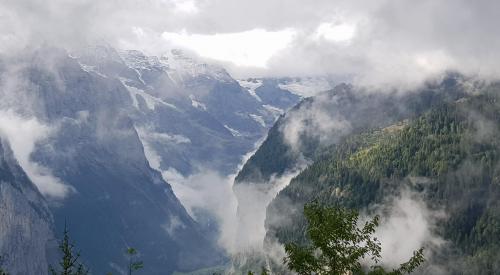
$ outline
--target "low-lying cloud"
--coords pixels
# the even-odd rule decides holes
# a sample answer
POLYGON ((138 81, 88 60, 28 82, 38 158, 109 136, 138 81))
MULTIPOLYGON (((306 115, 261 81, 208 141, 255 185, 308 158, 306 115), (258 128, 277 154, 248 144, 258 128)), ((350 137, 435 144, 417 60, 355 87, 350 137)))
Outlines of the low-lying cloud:
POLYGON ((321 144, 330 143, 334 143, 341 136, 345 135, 351 131, 351 123, 340 115, 333 116, 326 111, 322 106, 313 106, 306 108, 302 108, 296 112, 292 112, 289 117, 280 129, 283 132, 284 140, 295 152, 300 152, 303 145, 304 137, 314 138, 318 139, 321 144))
POLYGON ((63 198, 74 189, 70 186, 65 184, 58 178, 53 176, 50 169, 32 160, 31 155, 34 151, 38 142, 41 142, 48 137, 53 132, 52 128, 39 122, 36 118, 25 118, 18 115, 11 111, 0 111, 0 136, 8 141, 15 157, 28 176, 45 197, 59 199, 63 198))
MULTIPOLYGON (((280 126, 280 130, 283 134, 284 142, 289 145, 292 150, 296 152, 302 152, 304 148, 304 141, 316 140, 321 145, 330 145, 336 143, 341 138, 352 132, 353 128, 349 116, 345 112, 345 106, 340 106, 341 95, 331 97, 329 93, 324 92, 318 93, 315 97, 301 105, 300 108, 293 109, 287 113, 285 118, 280 126)), ((353 108, 352 112, 356 112, 355 107, 361 108, 353 104, 353 108)))
POLYGON ((397 196, 388 197, 383 204, 375 205, 376 213, 381 216, 380 224, 374 235, 380 240, 382 248, 381 255, 383 265, 390 268, 397 268, 402 263, 407 261, 413 256, 413 252, 424 247, 424 254, 428 260, 433 254, 445 244, 445 240, 436 233, 437 222, 447 217, 443 210, 431 209, 424 201, 421 194, 405 189, 397 196))
MULTIPOLYGON (((234 185, 236 174, 222 175, 216 171, 199 167, 196 173, 188 176, 184 176, 172 167, 165 170, 160 169, 161 158, 149 144, 144 131, 139 131, 147 159, 151 167, 161 172, 163 177, 171 186, 176 196, 192 217, 197 220, 196 212, 200 209, 209 213, 215 218, 218 225, 218 243, 229 255, 234 256, 250 253, 260 253, 264 251, 264 241, 266 234, 265 223, 267 206, 280 190, 287 186, 292 178, 304 167, 299 167, 279 177, 272 177, 269 182, 261 183, 243 183, 234 185)), ((255 152, 250 152, 241 158, 243 164, 255 152)), ((279 253, 278 249, 272 252, 279 253)), ((260 144, 260 140, 256 145, 260 144)))

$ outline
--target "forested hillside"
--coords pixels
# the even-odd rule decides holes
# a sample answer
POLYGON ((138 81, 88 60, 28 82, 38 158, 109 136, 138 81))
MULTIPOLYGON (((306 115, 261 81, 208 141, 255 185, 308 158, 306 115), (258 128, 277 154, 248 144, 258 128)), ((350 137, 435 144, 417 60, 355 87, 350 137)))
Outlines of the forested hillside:
POLYGON ((431 81, 418 90, 404 92, 399 92, 394 90, 378 91, 363 89, 349 85, 343 84, 337 86, 333 89, 312 97, 305 99, 278 120, 268 134, 267 138, 252 157, 245 164, 236 178, 236 183, 251 182, 267 182, 272 175, 281 176, 284 172, 294 168, 303 159, 309 160, 317 158, 329 146, 338 142, 348 135, 360 133, 378 127, 384 127, 405 119, 417 117, 430 108, 446 102, 453 102, 464 96, 468 87, 463 83, 470 84, 462 75, 449 73, 442 79, 435 81, 431 81), (299 144, 290 144, 287 129, 296 127, 296 123, 305 130, 298 132, 299 144), (332 121, 343 123, 343 127, 330 126, 326 128, 323 124, 328 124, 332 121), (315 121, 320 125, 314 125, 315 121))
POLYGON ((266 224, 268 241, 275 239, 282 243, 293 241, 304 241, 305 220, 301 210, 304 204, 313 201, 321 204, 348 207, 370 212, 373 206, 382 203, 388 196, 397 196, 407 189, 421 197, 429 209, 442 211, 444 217, 440 218, 432 232, 445 241, 438 247, 426 247, 428 259, 421 272, 433 273, 439 270, 445 274, 494 274, 499 271, 500 245, 500 144, 498 137, 500 129, 499 85, 490 85, 479 93, 453 102, 441 102, 415 119, 403 120, 390 126, 347 136, 335 145, 329 146, 327 152, 291 181, 290 185, 281 191, 268 208, 266 224))

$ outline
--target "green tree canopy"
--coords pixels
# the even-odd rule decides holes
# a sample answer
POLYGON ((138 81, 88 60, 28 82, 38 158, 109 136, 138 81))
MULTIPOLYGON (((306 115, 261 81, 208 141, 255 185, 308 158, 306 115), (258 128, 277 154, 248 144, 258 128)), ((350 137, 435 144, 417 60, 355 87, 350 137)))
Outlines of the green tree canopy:
MULTIPOLYGON (((379 240, 373 236, 379 223, 379 217, 375 216, 372 220, 366 222, 362 227, 358 226, 358 211, 335 207, 324 207, 315 203, 304 206, 304 214, 308 221, 307 234, 311 244, 306 246, 290 243, 284 245, 287 256, 284 261, 288 268, 302 275, 311 274, 323 275, 338 274, 364 274, 361 260, 369 258, 377 264, 380 260, 381 247, 379 240)), ((379 266, 372 266, 369 274, 390 274, 397 275, 411 272, 424 261, 423 249, 414 252, 414 256, 407 262, 402 264, 398 269, 388 273, 379 266)))

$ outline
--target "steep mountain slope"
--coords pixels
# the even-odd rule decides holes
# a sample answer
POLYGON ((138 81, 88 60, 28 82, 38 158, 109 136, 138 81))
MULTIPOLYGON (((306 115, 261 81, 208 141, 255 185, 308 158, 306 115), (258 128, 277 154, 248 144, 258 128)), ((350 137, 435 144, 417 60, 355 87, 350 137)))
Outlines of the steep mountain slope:
POLYGON ((175 270, 190 270, 214 264, 220 260, 220 255, 212 243, 203 236, 198 225, 189 215, 175 196, 169 184, 163 180, 160 173, 149 166, 141 141, 130 116, 134 111, 134 103, 129 91, 120 80, 99 74, 91 70, 87 70, 74 58, 69 57, 65 51, 52 48, 42 48, 33 54, 14 60, 8 60, 4 73, 13 77, 20 89, 2 89, 2 106, 11 108, 26 117, 35 117, 44 124, 56 129, 45 143, 36 146, 32 155, 33 161, 47 168, 71 190, 64 199, 50 200, 57 228, 60 230, 67 221, 72 237, 80 249, 85 261, 95 273, 121 270, 126 262, 124 251, 129 245, 137 248, 143 258, 147 259, 144 272, 148 274, 170 274, 175 270))
POLYGON ((197 61, 180 51, 175 50, 160 57, 147 56, 137 51, 118 52, 113 49, 105 47, 93 47, 78 55, 78 61, 86 68, 107 77, 119 79, 129 91, 135 108, 130 115, 140 134, 141 139, 157 162, 156 168, 162 171, 168 171, 187 176, 203 169, 211 169, 223 174, 234 173, 242 156, 253 148, 258 140, 262 138, 279 114, 276 110, 286 110, 298 101, 300 97, 291 95, 288 91, 280 90, 272 93, 277 102, 263 102, 252 96, 250 91, 242 87, 222 68, 197 61), (287 101, 279 102, 280 98, 287 98, 287 101))
MULTIPOLYGON (((281 191, 268 208, 266 224, 268 241, 277 240, 282 243, 293 241, 304 241, 305 222, 301 210, 304 204, 313 200, 326 205, 337 205, 364 210, 372 214, 376 206, 384 205, 390 197, 401 197, 403 192, 411 192, 421 199, 426 211, 446 214, 427 219, 434 219, 434 226, 427 228, 428 233, 443 241, 438 243, 427 240, 417 244, 425 247, 428 254, 427 262, 419 272, 430 274, 494 274, 498 271, 500 216, 500 186, 498 181, 500 148, 498 142, 500 130, 500 108, 498 101, 500 86, 493 84, 481 88, 479 94, 453 102, 437 104, 420 117, 379 130, 369 130, 359 134, 349 136, 337 144, 330 147, 328 152, 293 179, 289 185, 281 191)), ((409 242, 416 236, 408 235, 398 241, 409 242)), ((415 211, 408 219, 417 219, 421 212, 415 211)), ((418 234, 418 228, 408 228, 410 234, 418 234)), ((390 238, 398 238, 396 233, 390 238)), ((398 211, 407 211, 403 207, 398 211)))
MULTIPOLYGON (((300 97, 278 87, 258 92, 264 100, 254 96, 252 88, 247 86, 243 87, 222 68, 203 63, 176 50, 159 57, 147 56, 137 51, 118 52, 108 47, 93 47, 82 53, 77 54, 76 60, 89 72, 119 80, 129 91, 133 107, 129 112, 129 116, 138 132, 148 160, 152 168, 161 172, 163 177, 173 185, 173 190, 190 213, 203 228, 205 234, 215 239, 220 237, 220 213, 212 213, 217 210, 213 205, 205 206, 200 200, 213 193, 213 189, 225 183, 225 179, 206 179, 206 174, 215 174, 223 177, 235 173, 244 155, 254 149, 256 143, 264 137, 269 128, 281 114, 298 101, 300 97), (196 179, 189 182, 191 176, 196 179)), ((224 194, 231 196, 230 191, 224 187, 224 194)))
POLYGON ((311 160, 320 155, 324 148, 337 142, 347 135, 376 127, 382 127, 403 119, 414 117, 431 107, 444 101, 453 101, 461 97, 464 93, 463 79, 459 75, 450 74, 440 82, 430 83, 423 88, 416 91, 403 93, 392 91, 371 91, 361 90, 345 84, 338 85, 332 90, 305 99, 278 120, 269 132, 267 138, 252 157, 245 164, 236 178, 236 183, 251 182, 268 182, 271 176, 280 176, 286 171, 293 170, 303 164, 304 160, 311 160))
POLYGON ((297 103, 300 99, 300 95, 292 92, 281 85, 284 81, 283 79, 269 78, 250 78, 243 80, 238 80, 238 83, 243 87, 247 89, 250 94, 263 104, 265 108, 279 115, 283 114, 286 110, 297 103))
POLYGON ((54 227, 52 215, 44 199, 16 161, 6 141, 2 138, 0 146, 0 254, 3 259, 3 266, 12 275, 31 274, 45 274, 48 269, 48 263, 53 259, 57 243, 53 234, 54 227))
POLYGON ((148 274, 169 274, 175 271, 188 271, 221 263, 223 257, 213 238, 217 231, 210 216, 204 211, 195 211, 197 222, 190 216, 165 179, 189 176, 203 169, 213 170, 223 175, 234 173, 243 155, 250 151, 282 112, 298 101, 299 97, 280 89, 268 92, 273 99, 265 102, 257 100, 248 89, 242 87, 222 68, 199 62, 177 50, 160 57, 147 56, 137 51, 120 52, 108 47, 97 46, 69 54, 62 49, 43 47, 24 56, 1 58, 0 67, 2 83, 0 108, 26 118, 34 118, 49 129, 43 142, 36 143, 28 158, 36 166, 43 167, 44 179, 55 181, 64 189, 56 196, 47 193, 57 229, 61 230, 66 222, 86 262, 94 272, 119 272, 125 264, 124 248, 131 246, 136 247, 146 261, 144 272, 148 274))

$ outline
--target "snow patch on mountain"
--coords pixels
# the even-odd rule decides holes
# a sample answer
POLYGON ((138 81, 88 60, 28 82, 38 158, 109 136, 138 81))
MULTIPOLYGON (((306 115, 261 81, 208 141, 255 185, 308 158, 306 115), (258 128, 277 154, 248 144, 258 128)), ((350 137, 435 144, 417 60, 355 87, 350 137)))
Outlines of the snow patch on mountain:
POLYGON ((313 78, 301 78, 295 79, 278 84, 279 88, 284 89, 282 90, 287 90, 295 94, 305 97, 315 96, 314 95, 320 92, 329 90, 333 88, 333 85, 327 79, 319 77, 313 78))
POLYGON ((262 100, 256 93, 256 89, 262 86, 263 82, 262 80, 254 79, 252 80, 237 80, 240 86, 241 86, 247 90, 250 94, 260 102, 262 102, 262 100))
POLYGON ((266 124, 262 116, 254 114, 250 114, 249 116, 263 127, 266 127, 266 124))
POLYGON ((266 110, 270 112, 276 117, 280 116, 280 115, 284 114, 285 111, 283 109, 273 106, 266 104, 262 106, 266 109, 266 110))
POLYGON ((168 65, 160 61, 159 57, 153 56, 145 56, 142 52, 134 50, 129 50, 120 52, 120 56, 128 67, 138 70, 152 70, 158 68, 167 68, 168 65))
POLYGON ((107 78, 107 76, 99 72, 95 67, 95 66, 88 65, 78 62, 83 70, 88 73, 94 73, 104 78, 107 78))
POLYGON ((243 135, 238 131, 232 128, 227 125, 224 125, 225 128, 231 132, 231 134, 235 137, 239 137, 243 135))
POLYGON ((224 82, 230 82, 234 81, 224 68, 213 65, 203 63, 189 56, 180 50, 172 50, 160 56, 145 56, 142 52, 134 50, 129 50, 120 52, 121 57, 128 67, 132 68, 138 73, 141 80, 144 84, 140 71, 165 71, 169 77, 176 85, 181 86, 189 80, 201 76, 224 82))
POLYGON ((186 80, 201 76, 207 77, 216 80, 223 82, 233 82, 234 80, 227 72, 225 69, 214 65, 203 63, 190 57, 181 50, 171 50, 171 51, 161 56, 159 60, 161 64, 167 67, 168 74, 175 83, 184 83, 186 80))
POLYGON ((191 105, 196 108, 200 109, 204 111, 208 110, 207 109, 206 105, 202 103, 199 101, 197 101, 195 96, 194 95, 190 95, 189 97, 191 101, 191 105))
POLYGON ((148 138, 163 143, 187 144, 192 142, 190 139, 182 135, 179 135, 175 134, 171 135, 167 133, 149 132, 148 134, 148 138))
POLYGON ((142 97, 144 100, 148 109, 153 110, 155 110, 156 105, 160 104, 174 109, 178 109, 175 105, 168 103, 158 98, 154 97, 147 93, 143 90, 132 86, 127 85, 126 83, 127 79, 121 78, 120 79, 129 92, 131 97, 133 101, 133 106, 138 109, 140 109, 139 104, 137 97, 138 96, 142 97))

